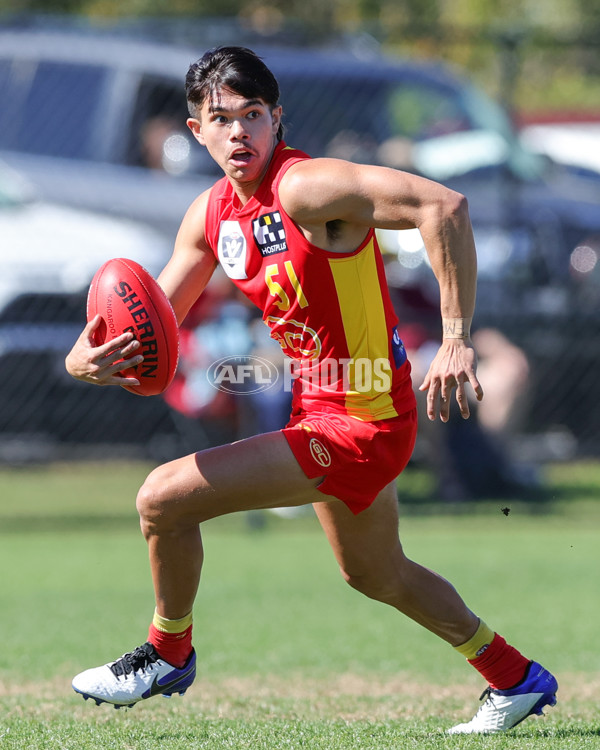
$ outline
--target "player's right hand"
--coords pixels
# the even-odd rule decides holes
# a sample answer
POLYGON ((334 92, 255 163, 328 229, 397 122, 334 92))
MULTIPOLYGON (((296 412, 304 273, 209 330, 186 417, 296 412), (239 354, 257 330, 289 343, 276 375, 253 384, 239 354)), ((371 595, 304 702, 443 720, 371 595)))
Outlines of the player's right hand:
POLYGON ((134 353, 139 349, 140 345, 131 332, 127 332, 99 346, 95 343, 94 334, 102 320, 100 315, 96 315, 85 327, 65 360, 65 366, 68 373, 75 379, 101 386, 110 385, 126 386, 139 385, 139 380, 134 377, 119 375, 123 370, 140 364, 143 360, 143 356, 134 353))
POLYGON ((427 416, 431 421, 435 421, 439 415, 442 422, 448 422, 450 415, 450 402, 453 390, 456 389, 456 400, 463 418, 468 419, 470 415, 469 403, 465 389, 465 384, 470 383, 476 398, 479 402, 483 397, 483 389, 476 376, 477 356, 470 340, 444 338, 440 347, 419 390, 427 393, 427 416))

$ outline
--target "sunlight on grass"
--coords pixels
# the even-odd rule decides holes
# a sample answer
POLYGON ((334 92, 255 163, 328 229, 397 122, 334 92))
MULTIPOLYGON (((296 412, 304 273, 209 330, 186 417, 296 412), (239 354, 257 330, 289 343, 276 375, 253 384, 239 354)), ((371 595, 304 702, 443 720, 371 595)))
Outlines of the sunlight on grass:
MULTIPOLYGON (((77 671, 112 659, 144 640, 154 604, 146 551, 133 504, 137 488, 151 466, 140 464, 64 465, 42 470, 0 470, 0 564, 4 571, 0 615, 3 649, 0 664, 0 747, 4 750, 105 750, 180 750, 235 748, 354 750, 481 748, 482 738, 446 737, 445 728, 474 714, 482 679, 448 646, 391 609, 362 597, 342 582, 329 547, 311 511, 292 521, 268 513, 228 517, 205 524, 204 535, 207 558, 195 613, 195 644, 201 660, 198 680, 183 699, 157 699, 127 712, 94 706, 71 693, 70 679, 77 671)), ((549 467, 548 476, 557 498, 540 506, 511 501, 508 515, 496 501, 449 506, 428 505, 420 514, 401 505, 401 532, 408 555, 448 576, 475 610, 526 653, 548 665, 560 678, 559 704, 543 718, 529 719, 508 735, 484 738, 486 749, 585 750, 600 746, 597 697, 600 686, 600 655, 596 645, 600 598, 595 595, 599 565, 600 478, 597 465, 549 467)))

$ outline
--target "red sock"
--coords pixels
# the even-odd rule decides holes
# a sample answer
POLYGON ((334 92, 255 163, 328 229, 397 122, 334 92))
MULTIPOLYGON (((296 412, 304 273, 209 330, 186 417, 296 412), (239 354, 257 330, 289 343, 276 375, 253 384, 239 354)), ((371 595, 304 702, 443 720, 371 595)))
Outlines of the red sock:
POLYGON ((180 668, 184 666, 192 650, 192 624, 184 632, 172 634, 160 631, 151 623, 149 630, 148 640, 154 647, 162 659, 175 667, 180 668))
POLYGON ((518 650, 508 644, 502 636, 495 634, 491 643, 481 655, 468 662, 477 669, 491 687, 501 690, 512 688, 524 678, 529 662, 518 650))

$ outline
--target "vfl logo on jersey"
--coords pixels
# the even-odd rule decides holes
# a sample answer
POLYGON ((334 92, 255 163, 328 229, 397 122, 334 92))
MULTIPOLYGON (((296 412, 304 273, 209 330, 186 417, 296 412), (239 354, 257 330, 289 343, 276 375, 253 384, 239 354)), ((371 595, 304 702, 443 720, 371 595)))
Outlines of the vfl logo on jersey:
POLYGON ((276 211, 261 216, 252 222, 254 237, 262 257, 268 257, 275 254, 287 251, 286 237, 284 228, 280 213, 276 211))
POLYGON ((399 335, 396 327, 394 327, 391 343, 392 352, 396 369, 398 369, 404 364, 407 359, 407 354, 403 343, 399 335))
POLYGON ((220 263, 228 277, 232 279, 247 279, 246 264, 247 244, 238 221, 232 220, 225 220, 221 222, 218 244, 218 258, 220 263))
POLYGON ((317 464, 324 468, 328 468, 331 464, 332 460, 328 451, 318 439, 312 437, 309 443, 310 454, 317 464))

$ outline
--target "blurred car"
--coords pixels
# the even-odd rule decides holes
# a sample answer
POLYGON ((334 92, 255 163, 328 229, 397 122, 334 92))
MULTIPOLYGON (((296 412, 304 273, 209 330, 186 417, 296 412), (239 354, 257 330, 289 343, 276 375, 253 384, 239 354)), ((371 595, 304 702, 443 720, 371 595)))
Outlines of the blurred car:
POLYGON ((86 289, 94 273, 107 259, 115 257, 129 257, 141 263, 155 275, 168 260, 171 250, 170 238, 146 225, 123 219, 115 219, 104 214, 74 209, 66 206, 37 199, 34 189, 17 173, 0 163, 0 316, 11 301, 23 293, 79 293, 86 289))
MULTIPOLYGON (((219 176, 218 168, 189 135, 183 83, 189 64, 217 39, 194 48, 95 34, 60 33, 38 30, 0 29, 0 157, 27 176, 41 196, 63 203, 142 220, 174 234, 189 203, 219 176)), ((524 225, 537 232, 544 213, 565 234, 563 252, 568 264, 569 254, 586 234, 599 232, 600 181, 582 179, 574 172, 524 148, 503 109, 463 78, 439 63, 389 59, 370 49, 344 50, 264 46, 255 47, 275 73, 281 85, 287 142, 315 156, 330 155, 413 170, 440 181, 464 188, 471 205, 472 221, 486 233, 524 225)), ((510 232, 504 239, 522 249, 518 232, 510 232)))
POLYGON ((131 448, 147 439, 148 424, 153 422, 158 429, 168 418, 167 410, 159 400, 143 407, 140 400, 127 398, 125 392, 108 393, 103 389, 90 389, 72 380, 64 369, 64 359, 84 324, 87 289, 95 271, 110 257, 127 257, 138 261, 154 274, 158 273, 170 255, 170 239, 145 225, 37 200, 31 188, 13 171, 0 165, 0 375, 3 386, 0 390, 0 459, 13 460, 50 455, 57 441, 67 444, 104 442, 116 425, 131 448))
POLYGON ((525 147, 534 152, 548 156, 555 162, 579 169, 583 174, 591 172, 600 174, 600 119, 587 119, 583 117, 579 119, 549 119, 538 121, 532 121, 520 126, 519 135, 525 147))
POLYGON ((191 150, 185 131, 186 112, 182 81, 192 56, 176 48, 160 47, 124 40, 35 31, 0 30, 0 93, 4 102, 0 112, 0 158, 27 177, 42 198, 78 207, 143 221, 173 235, 188 205, 212 180, 201 162, 210 162, 201 149, 191 150))
MULTIPOLYGON (((503 109, 463 78, 441 64, 387 59, 369 46, 350 50, 296 48, 291 44, 284 47, 253 45, 276 74, 281 86, 287 142, 316 156, 327 155, 407 169, 443 182, 468 197, 479 254, 478 323, 500 328, 531 355, 535 386, 528 426, 534 431, 565 423, 584 440, 595 431, 584 393, 573 392, 574 376, 596 368, 597 311, 600 300, 600 179, 528 150, 519 139, 503 109), (573 347, 573 330, 582 346, 573 347)), ((195 48, 96 34, 77 34, 7 28, 0 32, 0 157, 27 176, 42 196, 70 205, 142 221, 174 235, 188 204, 219 177, 218 168, 187 132, 183 80, 190 63, 221 38, 202 39, 195 48)), ((382 247, 397 261, 389 266, 391 283, 407 286, 431 285, 431 273, 418 232, 381 232, 382 247)))

